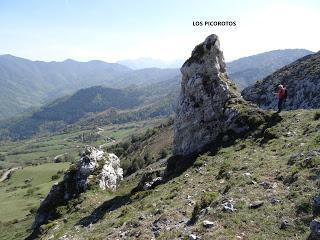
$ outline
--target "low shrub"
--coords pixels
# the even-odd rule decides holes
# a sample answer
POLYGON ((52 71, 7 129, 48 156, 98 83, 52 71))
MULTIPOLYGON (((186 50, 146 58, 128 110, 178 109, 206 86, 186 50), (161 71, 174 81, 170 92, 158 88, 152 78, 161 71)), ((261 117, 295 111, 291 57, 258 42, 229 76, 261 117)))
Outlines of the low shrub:
POLYGON ((317 111, 314 115, 314 120, 316 121, 320 119, 320 111, 317 111))
POLYGON ((201 197, 199 202, 196 202, 196 203, 193 210, 191 218, 191 222, 195 222, 198 219, 200 211, 205 208, 208 207, 218 198, 219 194, 220 193, 214 192, 205 192, 201 197))
POLYGON ((216 178, 219 180, 219 179, 226 178, 228 179, 229 177, 229 170, 231 170, 231 164, 227 162, 223 162, 223 163, 220 168, 218 174, 216 178))

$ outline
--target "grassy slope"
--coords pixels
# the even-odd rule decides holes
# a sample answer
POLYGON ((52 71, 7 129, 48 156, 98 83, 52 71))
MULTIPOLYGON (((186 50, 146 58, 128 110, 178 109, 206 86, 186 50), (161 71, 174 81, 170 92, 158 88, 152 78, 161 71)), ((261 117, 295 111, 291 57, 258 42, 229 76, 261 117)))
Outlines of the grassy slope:
MULTIPOLYGON (((0 221, 4 222, 9 221, 16 219, 20 219, 24 217, 28 214, 30 209, 39 205, 39 200, 45 197, 48 191, 53 183, 59 180, 59 179, 52 181, 51 176, 55 175, 59 170, 65 171, 69 165, 69 163, 50 163, 37 166, 31 166, 20 169, 14 172, 10 178, 10 179, 0 184, 0 203, 1 201, 0 210, 0 221), (33 179, 29 182, 25 184, 25 179, 33 179)), ((59 175, 61 178, 62 174, 59 175)))
POLYGON ((124 181, 117 193, 106 193, 99 191, 91 191, 82 195, 80 199, 61 209, 65 220, 59 219, 43 226, 43 240, 52 235, 58 237, 66 234, 81 239, 111 239, 120 236, 121 232, 125 232, 125 239, 134 239, 136 235, 141 239, 150 239, 154 237, 152 229, 160 228, 157 239, 171 239, 178 237, 187 239, 188 234, 193 233, 206 239, 305 239, 309 233, 308 227, 310 222, 318 213, 312 212, 313 198, 316 194, 319 182, 317 174, 320 170, 320 161, 319 156, 313 158, 311 163, 305 162, 305 156, 310 152, 319 148, 320 140, 319 120, 314 120, 315 111, 298 110, 279 114, 283 118, 278 123, 266 131, 260 139, 250 138, 239 140, 229 147, 224 147, 214 154, 206 154, 199 156, 193 166, 180 175, 164 184, 157 187, 153 190, 139 192, 132 196, 126 198, 125 193, 129 192, 139 179, 139 175, 124 181), (210 200, 211 207, 208 213, 192 225, 186 226, 186 222, 190 219, 195 206, 190 199, 198 203, 205 202, 204 197, 216 196, 210 200), (79 220, 90 215, 95 210, 100 219, 95 223, 87 227, 75 226, 79 220), (226 200, 233 200, 236 211, 232 213, 226 213, 222 211, 222 203, 226 200), (258 200, 264 201, 264 205, 257 209, 250 209, 248 204, 258 200), (202 226, 202 220, 210 220, 215 223, 215 227, 207 229, 202 226), (280 224, 283 219, 289 220, 290 226, 286 229, 280 229, 280 224), (111 200, 117 195, 122 196, 117 198, 112 208, 107 207, 111 200), (266 189, 259 184, 264 181, 268 182, 271 187, 266 189), (301 153, 305 154, 295 158, 291 156, 301 153), (272 199, 280 200, 276 204, 272 204, 272 199), (161 222, 166 228, 161 228, 161 222))
POLYGON ((45 197, 52 185, 56 181, 51 181, 51 177, 56 174, 60 170, 65 170, 69 164, 68 162, 60 163, 52 163, 54 157, 61 154, 68 153, 70 157, 69 161, 77 159, 79 151, 82 151, 84 146, 89 144, 97 147, 101 145, 107 146, 114 143, 105 140, 110 138, 114 139, 115 143, 130 138, 131 135, 140 133, 159 124, 163 120, 159 119, 152 119, 154 120, 135 122, 120 125, 115 124, 92 130, 82 129, 72 129, 68 132, 39 138, 34 138, 26 140, 14 142, 3 142, 0 146, 0 152, 6 156, 6 160, 0 163, 3 168, 18 166, 25 166, 24 168, 15 172, 10 179, 0 184, 0 239, 21 239, 27 236, 26 230, 30 228, 33 216, 29 214, 30 210, 35 209, 39 207, 40 199, 45 197), (77 137, 91 132, 99 132, 100 136, 98 139, 91 142, 83 142, 77 137), (30 184, 27 184, 23 181, 32 177, 30 184), (37 166, 29 164, 42 164, 37 166))
POLYGON ((30 210, 36 210, 40 204, 40 200, 46 196, 53 183, 62 179, 63 173, 68 167, 70 163, 49 163, 36 166, 30 166, 15 171, 10 178, 4 182, 0 183, 0 239, 21 239, 26 236, 26 230, 29 229, 32 223, 32 217, 30 214, 30 210), (57 175, 57 179, 53 180, 51 178, 52 176, 57 174, 60 170, 61 173, 57 175), (29 178, 30 182, 24 182, 29 178))
POLYGON ((110 137, 116 141, 120 141, 134 133, 140 132, 161 122, 161 119, 154 119, 154 120, 135 122, 120 125, 116 124, 104 126, 100 129, 96 129, 76 128, 68 130, 67 132, 38 138, 37 137, 21 141, 11 142, 1 142, 0 147, 0 153, 6 155, 6 161, 0 163, 0 167, 5 168, 24 165, 29 165, 33 163, 38 163, 51 162, 55 156, 66 153, 70 154, 71 158, 77 158, 79 151, 83 151, 83 146, 89 144, 95 146, 109 143, 105 140, 110 137), (91 133, 99 133, 100 137, 94 141, 84 142, 79 138, 83 134, 87 135, 91 133))

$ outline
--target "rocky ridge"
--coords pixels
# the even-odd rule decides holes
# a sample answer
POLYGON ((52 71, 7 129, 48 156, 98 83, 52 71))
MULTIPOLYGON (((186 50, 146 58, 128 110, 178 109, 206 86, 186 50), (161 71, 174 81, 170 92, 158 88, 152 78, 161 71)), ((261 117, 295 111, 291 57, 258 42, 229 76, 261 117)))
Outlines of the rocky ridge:
POLYGON ((276 109, 277 103, 277 99, 274 93, 277 91, 278 84, 282 84, 288 89, 288 96, 284 105, 285 110, 301 109, 320 108, 320 97, 319 93, 320 89, 320 52, 306 56, 280 69, 262 80, 257 82, 253 85, 244 89, 242 92, 244 99, 256 103, 260 108, 267 109, 276 109))

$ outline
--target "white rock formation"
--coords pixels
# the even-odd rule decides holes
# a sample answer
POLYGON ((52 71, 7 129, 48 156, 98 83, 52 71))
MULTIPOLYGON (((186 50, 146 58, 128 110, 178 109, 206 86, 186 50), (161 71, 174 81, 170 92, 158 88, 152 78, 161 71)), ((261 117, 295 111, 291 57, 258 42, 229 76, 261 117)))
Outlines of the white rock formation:
POLYGON ((236 107, 230 106, 244 101, 236 90, 234 83, 228 79, 226 68, 218 37, 215 35, 211 35, 206 38, 204 42, 195 47, 190 58, 184 63, 181 69, 182 76, 181 89, 174 124, 174 141, 173 150, 175 155, 186 155, 201 151, 203 147, 210 143, 215 141, 221 134, 230 130, 238 134, 248 129, 248 126, 243 125, 236 123, 239 118, 240 112, 236 107))
POLYGON ((95 177, 99 179, 99 185, 101 189, 106 190, 106 189, 115 190, 120 181, 123 179, 123 170, 120 166, 120 160, 115 154, 111 153, 106 153, 93 147, 87 147, 85 151, 82 155, 80 159, 77 163, 76 183, 79 192, 85 191, 90 180, 89 176, 94 173, 95 177))
POLYGON ((104 152, 93 147, 87 147, 75 165, 71 166, 67 172, 65 173, 63 181, 54 185, 47 196, 42 202, 38 210, 34 221, 32 227, 35 231, 43 224, 54 218, 56 209, 57 207, 67 203, 71 199, 86 191, 89 185, 96 185, 105 190, 108 189, 115 190, 119 183, 123 178, 123 171, 121 167, 119 158, 114 154, 104 152))
POLYGON ((100 174, 101 176, 99 183, 100 188, 104 190, 108 189, 115 190, 118 184, 122 179, 123 181, 123 170, 120 166, 120 159, 114 154, 109 152, 108 157, 108 158, 105 163, 100 174))

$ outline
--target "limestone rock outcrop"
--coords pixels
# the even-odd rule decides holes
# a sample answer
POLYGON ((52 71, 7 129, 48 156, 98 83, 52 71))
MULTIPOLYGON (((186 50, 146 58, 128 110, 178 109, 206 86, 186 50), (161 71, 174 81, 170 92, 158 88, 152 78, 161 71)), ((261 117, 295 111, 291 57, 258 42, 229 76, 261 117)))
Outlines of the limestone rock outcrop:
POLYGON ((120 166, 120 159, 114 154, 109 152, 108 157, 108 161, 104 164, 100 175, 101 175, 99 182, 99 184, 100 188, 104 190, 108 189, 115 190, 118 184, 122 179, 123 181, 123 170, 120 166))
POLYGON ((264 109, 277 109, 277 96, 273 93, 277 92, 278 85, 281 84, 285 86, 288 91, 288 95, 284 105, 284 110, 290 110, 302 108, 320 108, 320 52, 314 54, 308 55, 280 69, 262 80, 257 82, 253 85, 245 88, 242 92, 244 99, 255 103, 260 107, 264 109))
POLYGON ((54 218, 57 215, 56 210, 57 207, 65 204, 71 199, 86 191, 89 186, 98 186, 104 190, 108 189, 115 190, 119 183, 123 178, 123 171, 120 165, 120 161, 118 157, 111 153, 106 153, 93 147, 87 147, 76 164, 72 165, 67 172, 66 172, 62 181, 54 185, 47 196, 42 202, 36 214, 32 227, 34 230, 39 228, 43 224, 54 218))
POLYGON ((188 155, 202 150, 204 146, 219 139, 224 133, 239 134, 248 130, 250 126, 244 121, 242 121, 242 111, 250 110, 259 112, 259 110, 245 102, 237 91, 234 83, 228 77, 224 60, 223 53, 220 48, 220 43, 217 35, 214 34, 207 37, 204 42, 196 46, 192 53, 191 57, 184 63, 181 69, 182 77, 181 90, 177 105, 176 116, 174 123, 174 139, 173 150, 175 155, 188 155))

